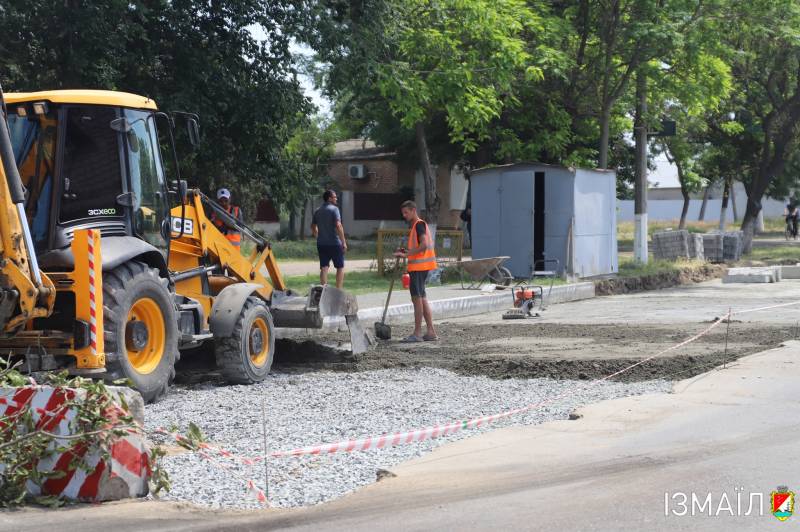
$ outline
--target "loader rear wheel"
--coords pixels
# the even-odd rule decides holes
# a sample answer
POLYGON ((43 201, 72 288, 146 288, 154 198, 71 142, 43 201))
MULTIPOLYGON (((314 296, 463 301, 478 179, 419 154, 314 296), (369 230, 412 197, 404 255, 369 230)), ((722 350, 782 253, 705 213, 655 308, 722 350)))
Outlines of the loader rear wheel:
POLYGON ((109 379, 128 378, 147 403, 154 402, 167 393, 168 388, 175 375, 175 364, 179 357, 177 323, 173 301, 166 279, 162 278, 157 270, 141 262, 131 261, 105 273, 103 279, 104 339, 106 355, 106 371, 109 379))
POLYGON ((251 295, 246 301, 239 316, 231 336, 223 338, 215 338, 215 352, 217 365, 226 381, 235 384, 251 384, 263 381, 268 374, 272 366, 275 348, 274 328, 271 313, 263 301, 251 295))

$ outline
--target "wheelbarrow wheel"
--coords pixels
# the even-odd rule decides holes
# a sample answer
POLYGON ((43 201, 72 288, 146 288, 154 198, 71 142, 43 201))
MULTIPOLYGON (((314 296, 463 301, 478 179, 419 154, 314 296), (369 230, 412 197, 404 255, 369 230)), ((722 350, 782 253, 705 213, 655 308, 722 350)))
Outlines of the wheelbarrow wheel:
POLYGON ((491 283, 502 286, 510 286, 514 278, 512 274, 508 268, 499 266, 489 272, 488 277, 491 283))

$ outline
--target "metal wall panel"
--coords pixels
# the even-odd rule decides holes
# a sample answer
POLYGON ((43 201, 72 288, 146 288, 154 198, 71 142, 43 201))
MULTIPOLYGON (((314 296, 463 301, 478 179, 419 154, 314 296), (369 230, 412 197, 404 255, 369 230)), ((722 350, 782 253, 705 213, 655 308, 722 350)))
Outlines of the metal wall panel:
POLYGON ((501 231, 499 235, 500 245, 500 255, 506 255, 512 257, 504 264, 515 277, 525 278, 529 276, 533 266, 533 250, 534 232, 533 219, 534 175, 532 170, 527 167, 512 167, 502 171, 500 212, 501 224, 501 231))
POLYGON ((500 217, 500 171, 483 171, 471 179, 472 232, 472 258, 488 258, 500 255, 500 240, 498 236, 501 232, 500 217))

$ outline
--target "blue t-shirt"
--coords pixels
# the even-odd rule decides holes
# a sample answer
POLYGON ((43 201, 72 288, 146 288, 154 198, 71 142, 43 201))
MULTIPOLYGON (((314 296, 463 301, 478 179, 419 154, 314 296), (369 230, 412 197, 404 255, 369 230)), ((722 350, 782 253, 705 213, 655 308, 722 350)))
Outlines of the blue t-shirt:
POLYGON ((341 246, 341 242, 336 231, 337 223, 341 221, 341 217, 339 209, 334 204, 326 203, 316 210, 313 216, 313 222, 318 228, 317 245, 337 245, 341 246))

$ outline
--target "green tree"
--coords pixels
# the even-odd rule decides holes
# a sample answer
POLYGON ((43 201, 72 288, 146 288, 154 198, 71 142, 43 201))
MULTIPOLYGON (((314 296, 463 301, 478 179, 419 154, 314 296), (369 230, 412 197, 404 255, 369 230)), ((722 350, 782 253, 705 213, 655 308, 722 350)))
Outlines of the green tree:
POLYGON ((7 89, 28 90, 83 88, 120 90, 144 94, 154 99, 162 109, 196 112, 201 116, 202 145, 193 153, 181 137, 181 165, 191 184, 209 189, 223 184, 233 189, 239 200, 252 207, 259 196, 268 192, 278 204, 287 200, 283 149, 300 121, 312 108, 300 91, 289 43, 302 29, 300 23, 305 7, 302 1, 220 0, 201 2, 194 0, 111 0, 103 2, 28 0, 7 0, 0 9, 0 31, 5 35, 0 46, 0 65, 8 77, 7 89), (260 24, 267 38, 259 43, 248 29, 260 24))
POLYGON ((787 173, 787 166, 796 156, 799 147, 798 124, 800 119, 800 3, 796 0, 766 0, 744 1, 731 1, 731 11, 727 22, 729 30, 725 34, 726 41, 736 53, 731 56, 732 70, 735 86, 727 105, 739 126, 719 136, 728 142, 729 152, 733 152, 735 164, 745 184, 748 196, 747 206, 742 224, 745 235, 745 252, 749 252, 762 199, 771 190, 786 190, 785 181, 791 177, 787 173))
POLYGON ((509 95, 516 77, 525 74, 529 80, 541 79, 541 69, 532 64, 522 35, 541 30, 538 16, 520 0, 407 0, 397 3, 396 12, 397 19, 389 39, 396 44, 390 60, 377 64, 378 88, 403 126, 414 131, 424 180, 427 217, 432 224, 436 224, 440 201, 431 162, 426 129, 437 113, 445 115, 451 142, 462 147, 465 152, 474 151, 480 141, 488 138, 490 125, 513 96, 509 95))

